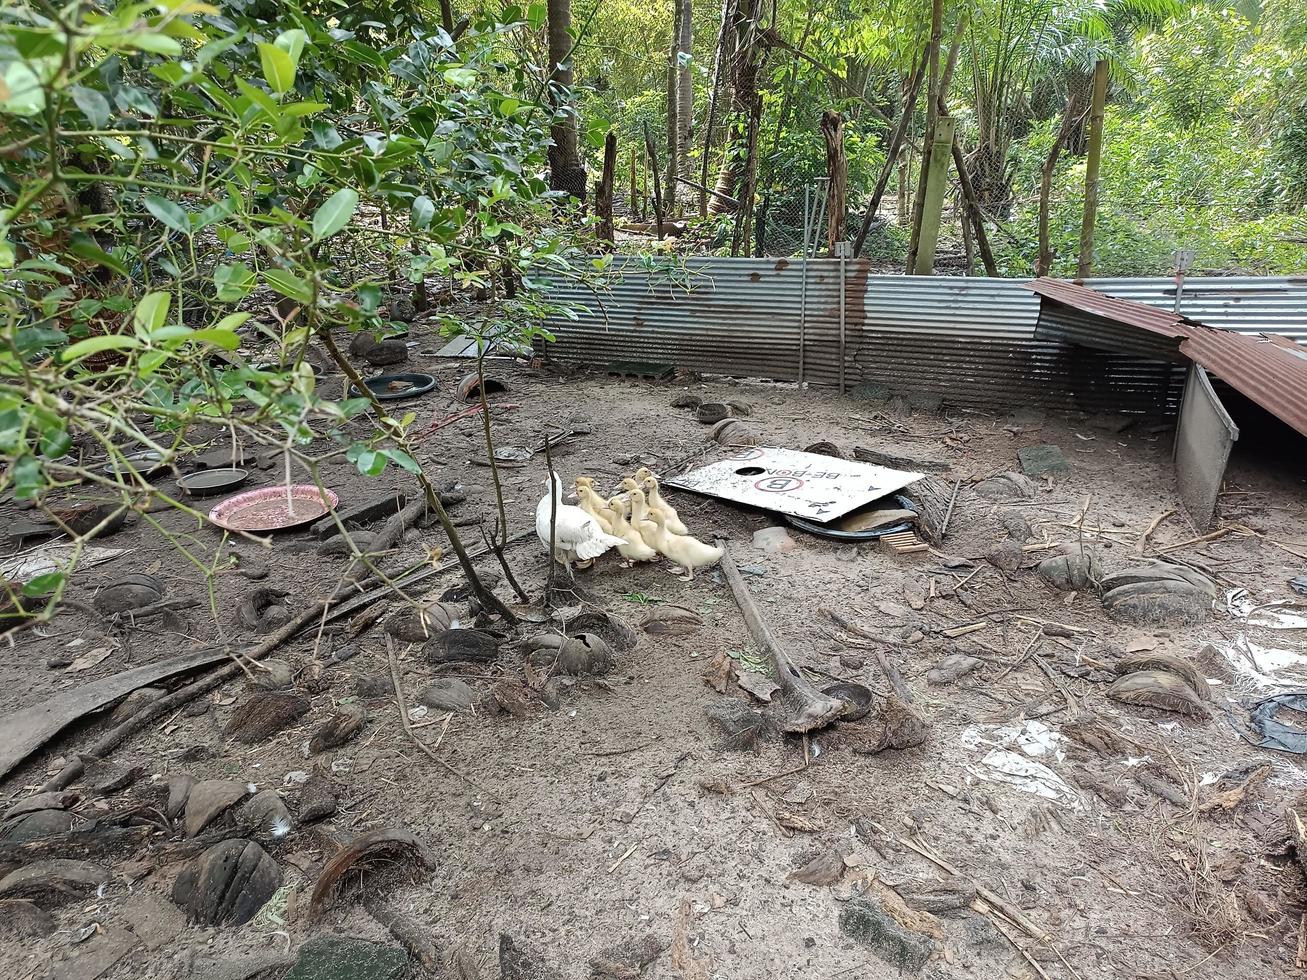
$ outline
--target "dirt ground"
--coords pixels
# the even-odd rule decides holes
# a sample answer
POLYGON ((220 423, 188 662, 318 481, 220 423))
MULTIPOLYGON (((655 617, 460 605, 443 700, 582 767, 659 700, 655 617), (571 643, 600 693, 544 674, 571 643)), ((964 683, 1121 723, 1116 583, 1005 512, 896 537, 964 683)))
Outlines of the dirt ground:
MULTIPOLYGON (((1112 622, 1094 591, 1055 592, 1032 569, 1060 543, 1083 537, 1108 571, 1137 562, 1141 535, 1156 516, 1179 507, 1170 466, 1172 429, 1163 422, 1047 417, 1024 408, 1005 418, 952 409, 914 414, 782 385, 691 379, 661 383, 539 372, 497 361, 492 370, 510 386, 495 417, 499 445, 538 445, 543 420, 590 427, 555 451, 565 481, 586 473, 608 488, 641 463, 660 471, 703 447, 707 428, 668 402, 681 393, 744 403, 762 443, 800 449, 820 440, 948 461, 941 479, 962 484, 939 551, 893 557, 874 544, 851 546, 792 531, 793 550, 770 554, 753 546, 753 532, 777 522, 768 514, 667 490, 692 532, 724 535, 773 631, 818 684, 851 679, 889 693, 875 653, 897 666, 930 728, 920 747, 863 754, 838 724, 807 739, 763 737, 753 746, 730 745, 707 711, 731 698, 764 708, 732 680, 721 694, 704 679, 724 652, 744 669, 759 659, 720 570, 682 582, 664 564, 622 569, 610 555, 577 576, 581 587, 639 638, 606 676, 534 692, 524 682, 522 647, 506 647, 494 664, 435 668, 402 643, 397 652, 410 707, 437 674, 465 678, 481 699, 471 712, 411 711, 415 732, 462 779, 415 748, 384 685, 389 665, 381 626, 363 632, 354 658, 330 664, 341 638, 308 633, 279 649, 312 707, 297 723, 250 747, 223 734, 250 687, 235 679, 119 747, 111 761, 144 769, 135 785, 99 798, 77 783, 86 818, 160 804, 169 777, 230 778, 280 792, 296 820, 288 834, 265 844, 289 885, 252 921, 236 928, 189 926, 169 895, 187 860, 180 827, 159 819, 147 840, 95 858, 113 873, 107 886, 54 903, 55 932, 0 944, 0 977, 121 978, 246 977, 261 962, 278 978, 309 937, 333 935, 396 943, 353 893, 311 918, 307 898, 324 863, 344 841, 377 828, 404 828, 429 846, 435 865, 388 890, 373 876, 361 888, 414 920, 438 947, 437 976, 468 977, 818 978, 899 976, 902 964, 929 977, 1271 977, 1293 971, 1304 908, 1303 871, 1288 848, 1283 814, 1305 787, 1300 757, 1256 749, 1242 738, 1249 703, 1307 680, 1307 671, 1253 679, 1220 654, 1242 635, 1265 648, 1307 652, 1307 631, 1251 628, 1227 610, 1226 592, 1244 588, 1255 603, 1294 599, 1286 584, 1307 562, 1280 548, 1304 537, 1303 461, 1253 452, 1233 458, 1217 527, 1242 528, 1171 552, 1219 577, 1214 614, 1200 625, 1144 628, 1112 622), (1128 650, 1171 654, 1194 664, 1212 686, 1207 718, 1127 705, 1105 697, 1112 666, 1128 650), (1046 442, 1063 448, 1071 470, 1037 481, 1033 499, 994 504, 975 493, 978 480, 1018 468, 1017 449, 1046 442), (1019 736, 1056 746, 1037 758, 1058 781, 1046 797, 998 779, 983 759, 1019 736), (309 736, 342 703, 367 708, 363 733, 337 749, 309 755, 309 736), (337 813, 313 824, 298 820, 304 772, 329 780, 340 793, 337 813), (988 562, 1015 510, 1033 530, 1012 571, 988 562), (644 618, 671 603, 698 612, 703 624, 678 635, 646 633, 644 618), (977 656, 981 667, 951 684, 928 684, 926 673, 951 652, 977 656), (788 876, 822 856, 835 863, 819 885, 788 876), (854 645, 822 610, 889 642, 854 645), (489 710, 492 689, 523 694, 517 713, 489 710), (982 624, 952 639, 940 631, 982 624), (1099 733, 1077 742, 1066 729, 1099 733)), ((216 577, 214 623, 198 572, 140 518, 102 544, 129 552, 80 575, 69 597, 84 601, 128 571, 154 571, 172 596, 203 599, 165 629, 158 619, 109 635, 74 610, 19 636, 0 663, 0 713, 24 708, 66 688, 222 638, 255 642, 233 619, 237 602, 254 584, 287 589, 293 611, 333 590, 346 566, 305 531, 282 535, 264 552, 244 541, 227 547, 270 568, 261 584, 229 571, 216 577), (52 666, 107 645, 111 655, 84 671, 52 666)), ((470 417, 421 439, 434 482, 456 480, 467 499, 450 510, 459 523, 494 517, 489 471, 480 464, 480 422, 470 417)), ((21 801, 106 727, 103 719, 68 730, 6 778, 7 802, 21 801)), ((453 386, 468 364, 414 355, 411 364, 440 378, 438 392, 413 404, 418 428, 460 409, 453 386)), ((512 532, 531 529, 545 465, 540 457, 504 472, 512 532)), ((369 481, 342 460, 322 468, 344 507, 409 482, 393 469, 369 481)), ((177 515, 152 515, 205 563, 214 562, 220 535, 177 515)), ((548 563, 533 534, 509 548, 511 565, 532 595, 539 595, 548 563)), ((1148 554, 1199 536, 1175 514, 1152 532, 1148 554)), ((437 527, 408 534, 403 558, 446 543, 437 527)), ((459 582, 452 572, 422 586, 434 598, 459 582)), ((276 482, 276 469, 255 471, 254 485, 276 482)))

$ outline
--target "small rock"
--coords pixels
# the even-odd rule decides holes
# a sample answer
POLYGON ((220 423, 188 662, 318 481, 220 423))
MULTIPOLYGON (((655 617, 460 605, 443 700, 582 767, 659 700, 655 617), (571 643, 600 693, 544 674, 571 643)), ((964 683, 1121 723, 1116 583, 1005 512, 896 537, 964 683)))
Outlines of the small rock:
POLYGON ((408 954, 400 947, 353 937, 330 935, 320 935, 308 939, 299 949, 296 962, 282 980, 398 980, 408 974, 408 954))
POLYGON ((169 777, 167 784, 167 799, 164 812, 168 819, 174 820, 183 812, 192 789, 196 785, 196 780, 188 774, 177 774, 169 777))
POLYGON ((724 698, 710 703, 706 709, 707 718, 726 736, 716 748, 720 751, 753 749, 772 732, 772 727, 760 713, 742 700, 735 698, 724 698))
POLYGON ((318 753, 333 749, 345 744, 354 738, 361 732, 367 721, 367 713, 361 706, 354 704, 342 704, 316 731, 309 741, 309 752, 318 753))
POLYGON ((393 680, 388 674, 359 674, 354 681, 354 688, 357 695, 361 698, 370 700, 393 697, 395 692, 393 680))
POLYGON ((1019 511, 1012 509, 1005 509, 998 512, 997 519, 1009 537, 1021 544, 1027 543, 1033 536, 1033 530, 1027 518, 1019 511))
POLYGON ((478 696, 475 689, 461 680, 450 678, 438 678, 417 696, 420 703, 439 711, 467 711, 476 703, 478 696))
POLYGON ((334 784, 323 776, 311 776, 300 791, 298 802, 298 811, 300 822, 306 824, 332 816, 338 811, 338 793, 334 784))
POLYGON ((26 812, 6 821, 0 834, 0 839, 7 843, 18 844, 67 833, 84 825, 75 814, 63 809, 43 809, 26 812))
POLYGON ((374 366, 381 367, 399 364, 408 360, 408 350, 406 341, 402 339, 387 339, 378 341, 367 350, 362 356, 365 361, 374 366))
POLYGON ((548 966, 541 955, 515 942, 506 934, 501 933, 499 939, 499 956, 500 980, 562 980, 562 974, 548 966))
POLYGON ((238 839, 221 841, 206 850, 179 874, 172 893, 174 902, 183 908, 191 921, 205 925, 241 925, 253 918, 281 887, 282 873, 276 862, 255 842, 238 839))
POLYGON ((254 684, 261 689, 272 691, 283 690, 291 685, 293 678, 293 671, 289 663, 283 660, 275 659, 261 662, 259 667, 254 670, 254 684))
POLYGON ((686 409, 697 409, 702 403, 702 397, 689 393, 683 393, 674 397, 670 402, 670 407, 686 409))
POLYGON ((985 555, 985 559, 998 568, 1007 572, 1014 572, 1020 568, 1024 559, 1024 554, 1020 545, 1012 539, 1008 538, 999 543, 985 555))
POLYGON ((792 551, 798 545, 783 526, 764 527, 753 534, 753 546, 769 554, 774 554, 792 551))
POLYGON ((349 343, 349 351, 352 358, 356 360, 363 358, 367 351, 377 344, 377 340, 374 332, 368 328, 354 334, 349 343))
POLYGON ((932 668, 928 671, 926 677, 928 684, 936 686, 951 685, 967 674, 979 668, 984 663, 979 658, 959 653, 954 653, 945 656, 932 668))
POLYGON ((1069 470, 1069 465, 1062 451, 1058 446, 1049 443, 1021 448, 1017 451, 1022 470, 1027 476, 1036 477, 1047 474, 1065 472, 1069 470))
POLYGON ((279 840, 289 834, 293 825, 289 811, 278 793, 272 789, 265 789, 253 795, 241 806, 237 816, 242 826, 249 828, 251 836, 259 839, 273 841, 279 840))
POLYGON ((51 935, 57 927, 57 923, 53 916, 29 900, 17 899, 0 900, 0 935, 17 939, 31 939, 51 935))
POLYGON ((66 653, 60 653, 54 655, 47 659, 46 664, 47 668, 53 670, 61 670, 70 666, 74 661, 74 657, 66 653))
POLYGON ((107 796, 127 788, 144 774, 144 766, 128 766, 88 756, 81 756, 85 767, 84 781, 93 794, 100 796, 107 796))
POLYGON ((192 718, 200 717, 206 714, 212 710, 213 704, 210 700, 201 698, 187 703, 183 708, 182 712, 185 717, 192 718))
POLYGON ((1103 576, 1103 571, 1096 555, 1091 551, 1086 551, 1072 545, 1067 553, 1052 556, 1041 561, 1037 567, 1037 573, 1050 586, 1061 591, 1078 591, 1097 587, 1103 576))
POLYGON ((229 808, 248 794, 247 784, 233 780, 210 779, 195 783, 190 789, 186 800, 184 825, 186 836, 193 837, 229 808))
POLYGON ((1021 473, 1007 472, 985 480, 975 486, 975 493, 984 499, 994 501, 1008 501, 1029 499, 1033 497, 1036 489, 1032 479, 1021 473))
POLYGON ((873 953, 902 972, 919 973, 935 949, 935 944, 929 937, 904 928, 875 901, 870 899, 857 899, 848 903, 839 913, 839 928, 844 934, 858 943, 871 949, 873 953))

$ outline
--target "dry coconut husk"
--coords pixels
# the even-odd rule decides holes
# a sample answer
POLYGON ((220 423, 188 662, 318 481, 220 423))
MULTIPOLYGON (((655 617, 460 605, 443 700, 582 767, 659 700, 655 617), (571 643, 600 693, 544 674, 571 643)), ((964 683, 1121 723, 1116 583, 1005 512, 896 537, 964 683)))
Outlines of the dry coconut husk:
POLYGON ((1107 696, 1123 703, 1203 717, 1207 717, 1207 710, 1202 700, 1185 679, 1167 670, 1151 669, 1131 673, 1118 679, 1108 688, 1107 696))
POLYGON ((326 863, 313 889, 310 900, 310 919, 315 917, 333 904, 345 882, 360 883, 362 878, 391 870, 408 868, 404 876, 411 880, 434 864, 434 858, 424 843, 407 831, 395 828, 383 828, 363 834, 344 846, 326 863))

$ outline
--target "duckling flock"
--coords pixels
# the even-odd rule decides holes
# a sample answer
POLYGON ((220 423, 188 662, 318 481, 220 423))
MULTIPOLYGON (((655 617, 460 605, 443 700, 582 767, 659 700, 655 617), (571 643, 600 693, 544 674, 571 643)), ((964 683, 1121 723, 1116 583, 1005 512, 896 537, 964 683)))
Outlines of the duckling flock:
POLYGON ((623 558, 623 568, 637 562, 655 561, 662 555, 687 572, 681 579, 691 581, 696 569, 713 565, 722 557, 722 549, 693 537, 673 506, 662 497, 657 479, 649 469, 643 467, 621 481, 625 493, 605 499, 594 487, 593 478, 577 476, 575 484, 579 507, 562 503, 562 484, 556 472, 549 475, 550 491, 538 502, 536 514, 536 531, 543 545, 549 549, 551 509, 554 514, 554 558, 570 569, 574 562, 589 563, 614 548, 623 558))

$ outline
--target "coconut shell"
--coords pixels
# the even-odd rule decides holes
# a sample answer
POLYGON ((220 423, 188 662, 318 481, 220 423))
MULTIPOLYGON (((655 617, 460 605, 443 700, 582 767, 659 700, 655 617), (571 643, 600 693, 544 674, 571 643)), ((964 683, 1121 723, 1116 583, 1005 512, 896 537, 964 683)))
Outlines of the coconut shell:
POLYGON ((1108 697, 1127 704, 1205 717, 1207 711, 1198 695, 1185 679, 1167 670, 1151 669, 1133 672, 1118 679, 1107 690, 1108 697))

